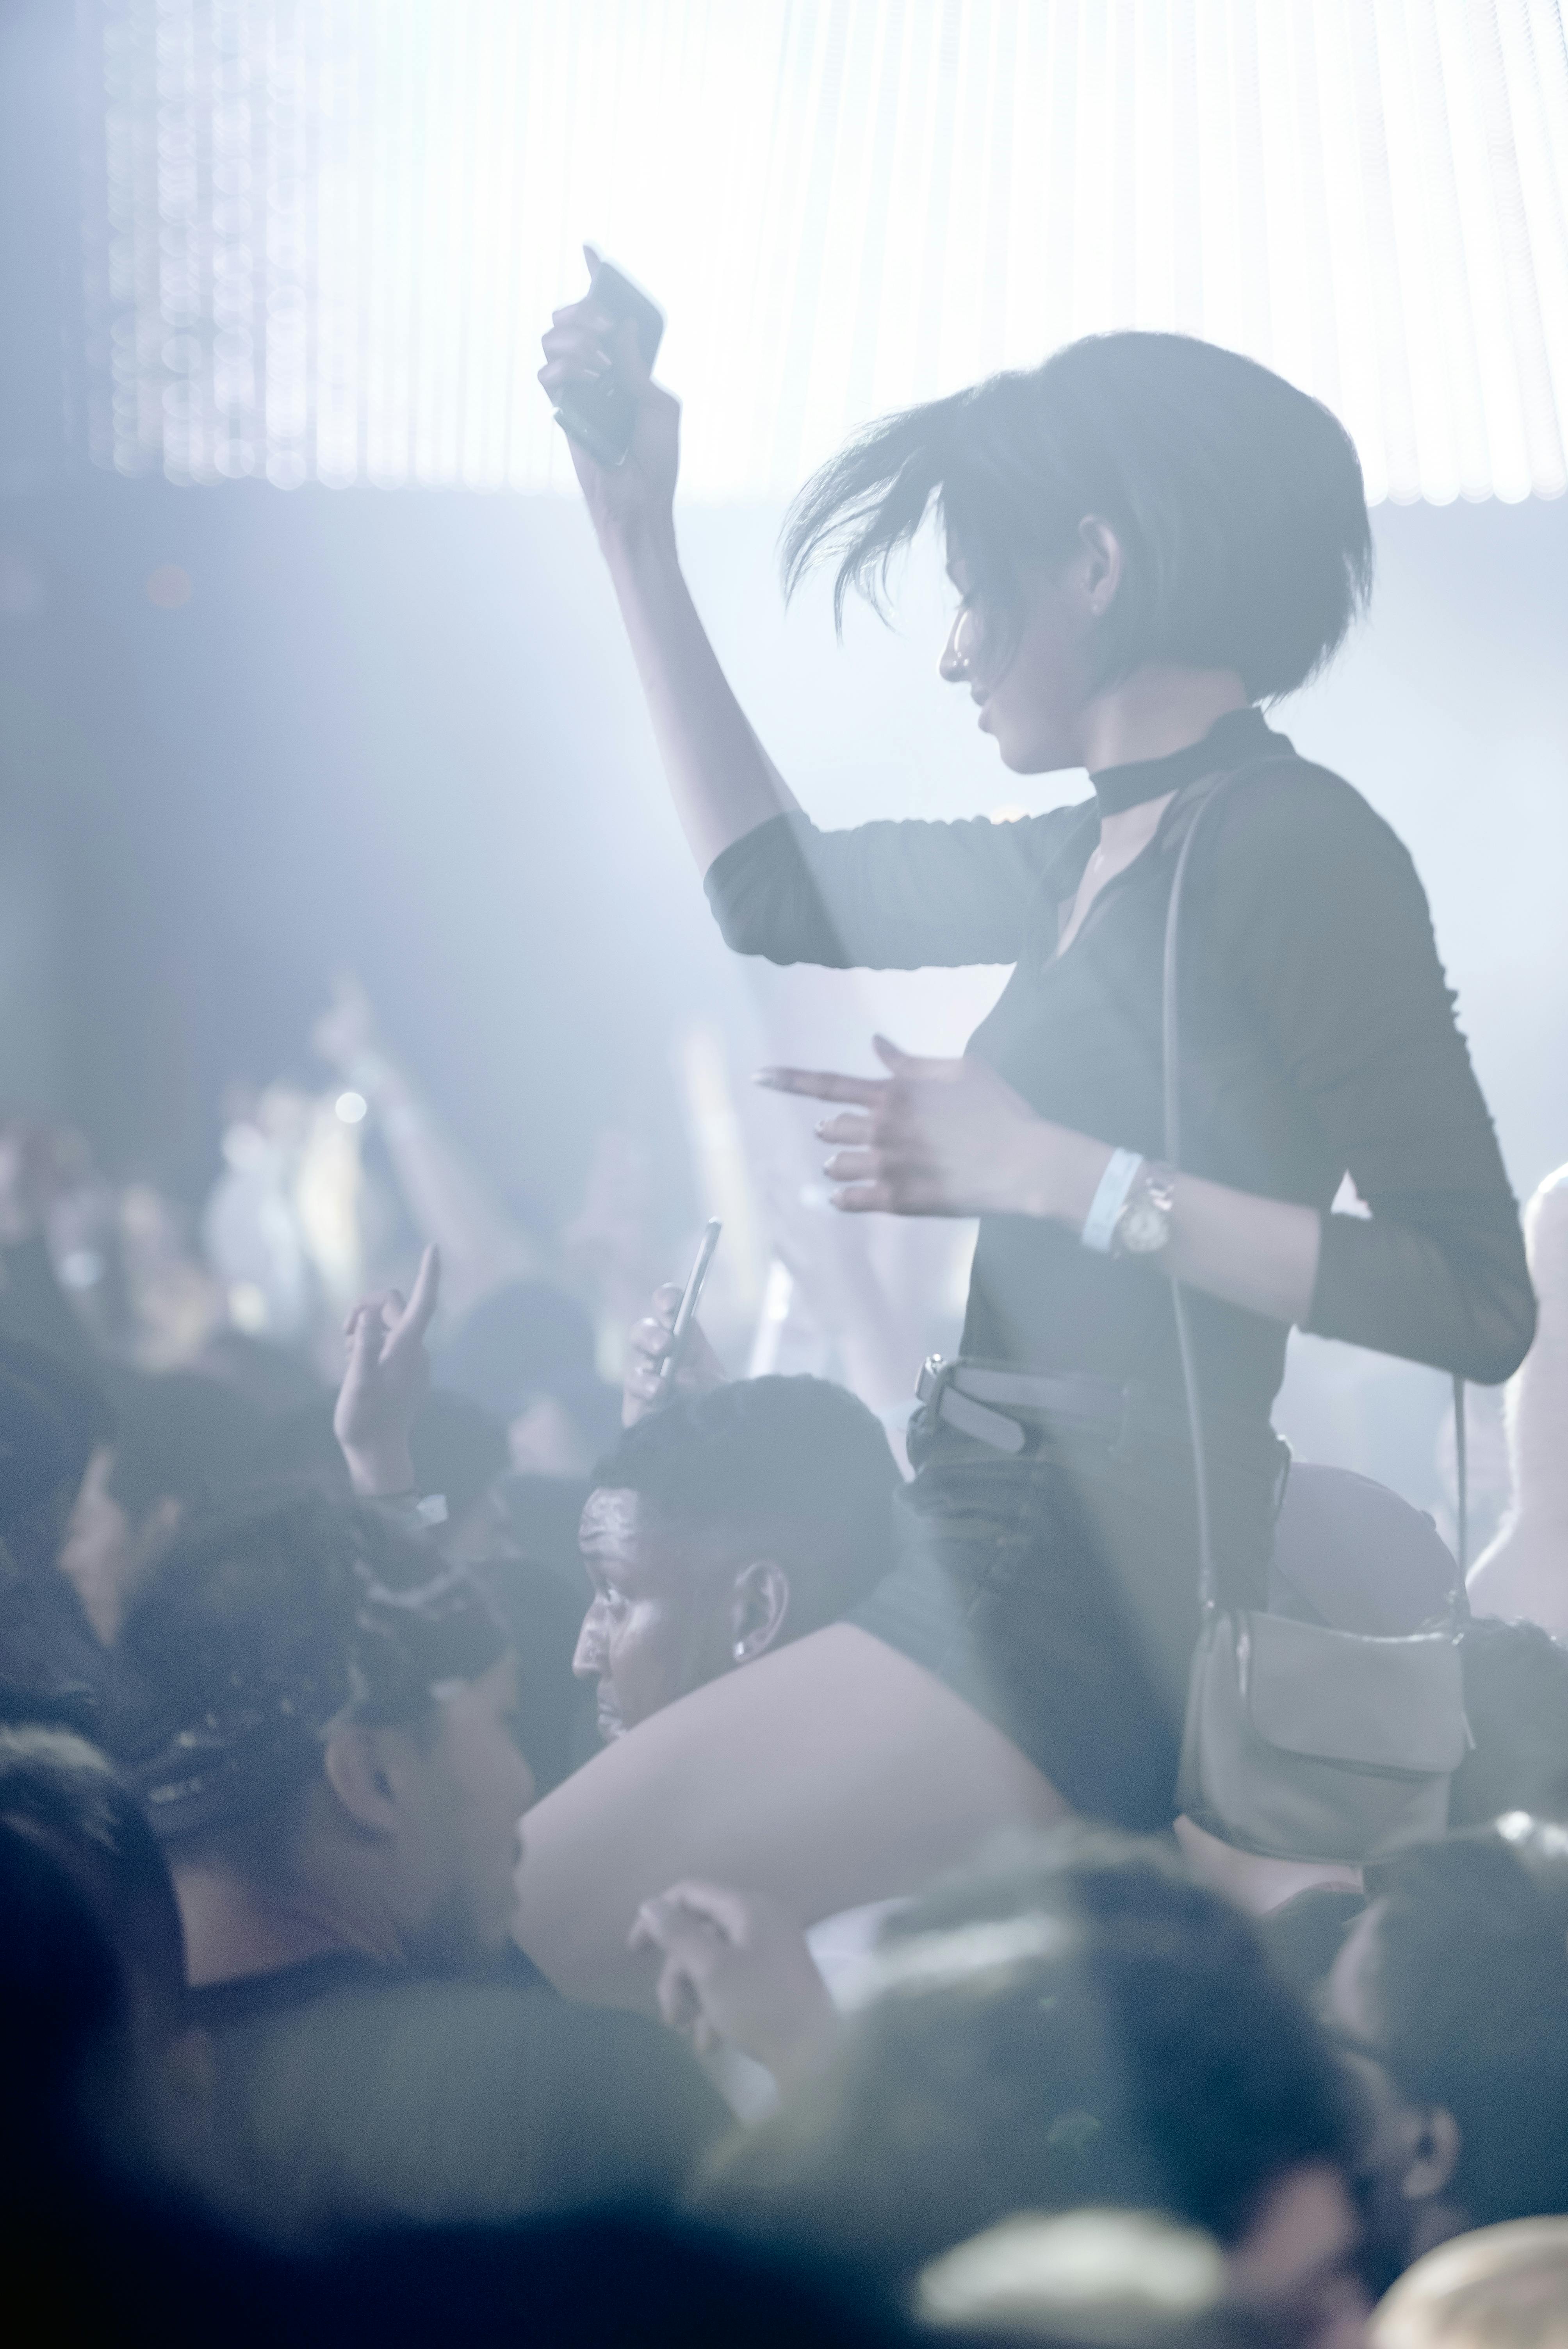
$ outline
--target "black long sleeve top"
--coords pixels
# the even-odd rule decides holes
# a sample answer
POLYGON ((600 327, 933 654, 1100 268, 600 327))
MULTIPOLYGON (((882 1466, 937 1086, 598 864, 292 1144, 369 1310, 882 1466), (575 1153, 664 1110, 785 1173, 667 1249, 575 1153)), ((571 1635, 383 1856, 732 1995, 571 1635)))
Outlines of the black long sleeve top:
MULTIPOLYGON (((884 822, 825 833, 796 812, 764 823, 715 859, 706 886, 727 944, 778 962, 889 968, 1012 963, 1011 978, 970 1042, 1045 1119, 1156 1158, 1162 1154, 1161 978, 1166 911, 1185 803, 1172 802, 1147 851, 1100 893, 1068 952, 1057 957, 1058 926, 1099 837, 1100 808, 1136 805, 1221 770, 1244 772, 1204 822, 1184 880, 1181 965, 1182 1165, 1242 1191, 1312 1206, 1324 1216, 1320 1264, 1306 1329, 1493 1383, 1516 1369, 1533 1336, 1534 1310, 1516 1208, 1437 953, 1427 902, 1408 854, 1388 825, 1340 777, 1300 759, 1255 709, 1231 713, 1191 750, 1095 776, 1097 800, 1018 822, 884 822), (1346 1171, 1370 1216, 1328 1212, 1346 1171)), ((1180 1378, 1168 1283, 1150 1263, 1092 1254, 1062 1225, 1022 1216, 982 1220, 963 1343, 965 1354, 1045 1370, 1083 1370, 1177 1392, 1180 1378)), ((1206 1401, 1244 1421, 1264 1421, 1284 1370, 1285 1326, 1194 1293, 1192 1329, 1206 1401)))

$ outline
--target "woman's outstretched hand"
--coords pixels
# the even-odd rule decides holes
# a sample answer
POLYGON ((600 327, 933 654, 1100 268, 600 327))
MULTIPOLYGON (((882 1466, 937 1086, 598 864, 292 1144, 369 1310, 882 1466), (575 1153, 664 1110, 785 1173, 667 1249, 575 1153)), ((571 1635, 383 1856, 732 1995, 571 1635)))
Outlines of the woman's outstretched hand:
POLYGON ((1107 1155, 1103 1146, 1039 1118, 992 1068, 976 1059, 922 1059, 905 1054, 880 1035, 872 1044, 891 1074, 881 1081, 780 1068, 759 1071, 757 1081, 776 1090, 849 1106, 816 1127, 821 1140, 839 1145, 823 1169, 839 1185, 831 1203, 844 1211, 964 1216, 992 1213, 1071 1216, 1086 1213, 1107 1155))
MULTIPOLYGON (((641 354, 634 321, 615 321, 595 304, 591 293, 582 300, 552 313, 552 325, 542 339, 545 360, 537 378, 557 407, 563 390, 599 379, 614 366, 637 401, 637 414, 628 454, 620 468, 605 467, 568 433, 573 461, 601 543, 604 547, 648 533, 673 533, 672 504, 678 471, 680 404, 671 394, 654 383, 641 354)), ((592 271, 600 256, 587 245, 583 253, 592 271)))

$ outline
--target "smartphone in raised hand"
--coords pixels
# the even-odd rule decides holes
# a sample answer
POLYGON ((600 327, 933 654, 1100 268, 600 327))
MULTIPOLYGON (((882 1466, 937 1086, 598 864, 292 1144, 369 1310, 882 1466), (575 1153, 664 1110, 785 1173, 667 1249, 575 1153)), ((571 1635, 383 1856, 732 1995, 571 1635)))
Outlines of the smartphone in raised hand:
POLYGON ((658 1375, 661 1387, 669 1387, 680 1368, 701 1294, 722 1229, 722 1222, 714 1218, 706 1225, 695 1260, 678 1305, 666 1350, 660 1362, 658 1375))
MULTIPOLYGON (((637 400, 620 367, 614 366, 602 378, 562 388, 554 412, 557 422, 600 463, 614 470, 624 462, 635 426, 637 400)), ((618 268, 600 259, 593 264, 590 295, 617 329, 624 319, 634 321, 643 362, 651 371, 662 337, 665 317, 655 304, 618 268)))

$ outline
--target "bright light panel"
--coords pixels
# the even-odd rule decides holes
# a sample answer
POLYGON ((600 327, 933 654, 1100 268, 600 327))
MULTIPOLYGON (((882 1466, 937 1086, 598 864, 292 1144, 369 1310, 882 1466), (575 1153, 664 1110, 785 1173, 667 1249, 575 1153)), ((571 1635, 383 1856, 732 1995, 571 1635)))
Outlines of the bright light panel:
POLYGON ((548 313, 583 287, 579 240, 591 237, 645 284, 669 313, 662 374, 686 399, 686 489, 708 498, 777 495, 866 419, 1111 326, 1178 327, 1249 352, 1327 400, 1353 430, 1375 498, 1560 495, 1568 396, 1568 52, 1554 0, 83 0, 90 447, 100 463, 193 483, 233 479, 535 490, 566 484, 566 453, 533 377, 548 313))

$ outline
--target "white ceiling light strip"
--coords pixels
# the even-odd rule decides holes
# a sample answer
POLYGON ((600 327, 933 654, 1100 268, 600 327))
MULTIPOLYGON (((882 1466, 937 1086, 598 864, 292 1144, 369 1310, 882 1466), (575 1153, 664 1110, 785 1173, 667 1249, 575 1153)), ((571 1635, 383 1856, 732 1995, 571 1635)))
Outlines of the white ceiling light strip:
POLYGON ((98 462, 198 484, 236 478, 531 490, 567 483, 568 458, 533 377, 548 312, 583 288, 579 240, 590 236, 646 283, 669 313, 664 374, 686 398, 686 483, 696 496, 774 496, 869 417, 1038 357, 1075 335, 1131 325, 1194 332, 1252 353, 1328 400, 1356 435, 1374 496, 1556 496, 1568 482, 1568 54, 1556 0, 82 0, 89 448, 98 462))

